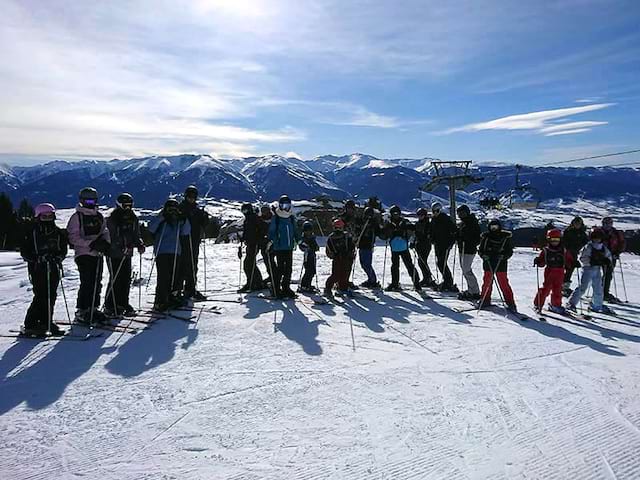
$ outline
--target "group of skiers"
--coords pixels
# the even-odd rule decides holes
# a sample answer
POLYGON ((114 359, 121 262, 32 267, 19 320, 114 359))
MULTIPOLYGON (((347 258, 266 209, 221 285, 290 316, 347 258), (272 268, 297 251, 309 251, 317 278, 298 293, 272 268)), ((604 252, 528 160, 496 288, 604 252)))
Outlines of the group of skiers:
MULTIPOLYGON (((387 291, 400 291, 400 261, 404 265, 417 292, 426 287, 443 292, 457 292, 459 299, 477 302, 478 308, 490 308, 493 287, 495 283, 508 310, 518 311, 508 276, 508 262, 513 254, 512 234, 496 219, 488 220, 487 231, 482 232, 479 221, 466 204, 457 208, 459 223, 455 224, 439 202, 432 203, 430 213, 425 207, 416 210, 417 220, 414 224, 404 217, 398 205, 390 207, 388 218, 383 219, 383 209, 376 197, 369 198, 359 214, 354 200, 346 201, 342 211, 333 220, 333 230, 327 237, 325 251, 333 266, 322 290, 312 285, 316 272, 318 243, 313 233, 313 223, 307 219, 302 225, 302 236, 298 233, 290 199, 284 194, 278 201, 257 211, 251 203, 243 203, 243 241, 246 246, 244 269, 247 280, 240 293, 270 288, 276 298, 292 298, 296 295, 290 288, 292 272, 292 252, 298 246, 304 253, 299 292, 321 293, 325 296, 350 295, 357 287, 351 282, 356 256, 367 278, 359 287, 377 289, 382 288, 372 264, 373 253, 377 239, 385 240, 385 269, 388 248, 391 254, 391 282, 385 287, 387 291), (467 290, 459 291, 448 265, 449 256, 456 251, 467 290), (483 274, 481 288, 472 268, 476 254, 482 258, 483 274), (428 258, 432 249, 442 281, 437 284, 428 263, 428 258), (264 280, 257 265, 257 252, 262 254, 268 276, 264 280)), ((541 310, 547 298, 551 293, 550 311, 563 314, 562 296, 570 297, 565 308, 573 311, 591 284, 594 290, 590 308, 599 312, 609 311, 602 301, 619 302, 609 291, 617 259, 625 247, 624 234, 613 227, 610 216, 603 219, 601 227, 593 228, 589 234, 581 218, 576 216, 565 231, 553 228, 547 230, 544 245, 534 264, 537 268, 545 267, 543 286, 539 285, 533 306, 541 310), (582 267, 578 288, 571 290, 571 280, 575 270, 582 267)), ((238 253, 242 258, 242 245, 238 253)))
MULTIPOLYGON (((106 219, 98 210, 98 192, 91 186, 80 191, 76 210, 68 221, 66 233, 55 224, 56 210, 51 203, 42 203, 35 208, 35 221, 21 244, 21 255, 27 261, 34 297, 25 317, 23 333, 30 336, 60 335, 64 332, 52 319, 59 284, 63 274, 62 260, 66 257, 69 245, 73 250, 80 279, 74 321, 88 325, 105 322, 112 317, 136 315, 136 311, 130 303, 130 288, 132 281, 132 257, 136 250, 141 256, 145 249, 138 218, 133 210, 134 200, 130 194, 122 193, 117 198, 115 207, 106 219), (102 279, 105 260, 109 273, 109 283, 101 310, 102 279)), ((197 187, 188 186, 181 203, 173 199, 167 200, 160 214, 150 222, 149 230, 154 236, 154 254, 157 276, 154 309, 161 312, 182 305, 186 298, 201 300, 206 297, 195 289, 201 235, 209 219, 205 211, 197 206, 197 187)))
MULTIPOLYGON (((477 218, 465 204, 457 208, 458 226, 437 202, 417 210, 417 223, 404 217, 399 206, 391 206, 388 217, 383 218, 383 207, 376 197, 371 197, 360 213, 355 202, 349 199, 332 223, 333 231, 328 235, 325 251, 332 263, 331 275, 326 279, 322 292, 325 296, 350 295, 355 286, 352 277, 356 256, 368 279, 359 286, 372 289, 382 288, 371 262, 377 239, 385 240, 385 269, 388 249, 391 255, 391 281, 385 288, 389 291, 400 291, 400 261, 404 265, 417 292, 425 287, 444 292, 456 292, 460 299, 478 302, 478 308, 490 307, 493 286, 496 282, 507 309, 517 311, 514 295, 507 274, 508 261, 513 253, 512 236, 497 219, 489 220, 487 231, 482 232, 477 218), (459 292, 447 263, 455 246, 467 289, 459 292), (477 254, 482 258, 484 275, 480 286, 471 266, 477 254), (433 248, 441 281, 437 283, 428 264, 428 258, 433 248)), ((81 189, 75 212, 69 220, 66 233, 55 225, 55 206, 46 202, 35 208, 35 223, 22 242, 21 255, 27 261, 34 297, 24 322, 25 333, 34 335, 63 334, 52 318, 68 243, 73 250, 80 280, 74 321, 84 324, 101 323, 113 317, 137 315, 130 302, 133 253, 145 251, 139 220, 133 210, 134 200, 129 193, 117 196, 116 206, 106 220, 98 210, 98 192, 92 187, 81 189), (109 283, 101 310, 102 276, 105 260, 109 273, 109 283)), ((535 267, 545 267, 543 286, 539 286, 534 303, 540 310, 551 293, 551 310, 563 312, 562 295, 570 296, 566 307, 573 312, 590 285, 594 288, 590 307, 596 311, 606 311, 603 301, 617 301, 609 291, 616 263, 625 246, 624 235, 614 228, 611 217, 604 218, 601 227, 592 229, 589 235, 581 217, 576 217, 564 232, 554 228, 547 230, 546 242, 535 262, 535 267), (573 271, 581 267, 578 289, 570 290, 573 271)), ((307 219, 299 232, 290 197, 282 195, 278 201, 257 209, 250 202, 241 206, 244 219, 238 257, 242 259, 246 282, 238 291, 247 292, 269 288, 276 298, 296 297, 291 287, 294 249, 299 248, 305 254, 298 288, 299 292, 320 293, 316 272, 317 256, 320 248, 313 231, 314 224, 307 219), (258 253, 262 256, 267 271, 264 277, 257 265, 258 253)), ((196 301, 207 298, 196 289, 200 243, 210 216, 197 205, 198 189, 194 186, 188 186, 181 201, 168 199, 159 214, 149 222, 148 230, 153 236, 154 256, 157 279, 153 311, 163 312, 183 306, 189 299, 196 301)))

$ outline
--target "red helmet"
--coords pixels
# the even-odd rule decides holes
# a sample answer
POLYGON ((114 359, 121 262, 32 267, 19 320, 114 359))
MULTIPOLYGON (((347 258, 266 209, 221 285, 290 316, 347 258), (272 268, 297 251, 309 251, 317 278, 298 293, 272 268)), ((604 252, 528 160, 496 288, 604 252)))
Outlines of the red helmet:
POLYGON ((338 218, 333 221, 333 228, 339 230, 340 230, 344 229, 345 225, 345 223, 342 219, 338 218))
POLYGON ((552 229, 548 231, 547 230, 546 238, 550 240, 551 239, 561 239, 562 237, 562 232, 558 229, 552 229))

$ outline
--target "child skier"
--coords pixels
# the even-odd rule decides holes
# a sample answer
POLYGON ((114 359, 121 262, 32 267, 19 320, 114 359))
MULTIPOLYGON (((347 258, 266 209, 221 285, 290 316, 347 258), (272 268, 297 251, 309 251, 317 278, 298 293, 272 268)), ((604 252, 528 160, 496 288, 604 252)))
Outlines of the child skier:
POLYGON ((511 232, 502 229, 501 221, 495 219, 491 219, 488 224, 489 230, 482 234, 478 249, 478 253, 483 260, 483 265, 484 275, 479 308, 486 308, 491 306, 491 297, 493 282, 495 278, 502 293, 507 308, 513 312, 517 312, 517 308, 515 302, 513 292, 509 283, 507 272, 507 264, 508 260, 513 254, 512 236, 511 232))
POLYGON ((545 267, 543 285, 538 291, 534 300, 534 305, 537 310, 541 311, 547 297, 551 292, 551 304, 549 310, 555 313, 563 314, 566 311, 562 305, 562 292, 565 269, 572 264, 573 260, 570 251, 561 245, 562 233, 559 229, 552 229, 547 232, 546 237, 546 246, 542 248, 539 256, 534 261, 535 268, 545 267))
POLYGON ((332 296, 332 290, 334 285, 338 284, 338 293, 341 295, 350 294, 349 283, 349 278, 354 258, 355 246, 353 239, 349 233, 345 231, 345 224, 342 219, 338 218, 333 221, 333 231, 327 239, 326 250, 326 254, 332 261, 332 271, 325 284, 324 295, 328 297, 332 296))
POLYGON ((319 249, 319 247, 314 234, 313 233, 313 224, 309 221, 304 221, 302 229, 303 234, 299 247, 304 253, 304 261, 303 266, 304 270, 304 274, 301 279, 298 291, 310 293, 316 293, 319 291, 312 285, 312 281, 316 273, 316 253, 319 249))
POLYGON ((584 247, 580 253, 579 259, 582 266, 582 275, 580 284, 573 292, 566 306, 569 311, 576 312, 578 303, 591 284, 593 290, 593 294, 589 310, 600 313, 613 313, 607 306, 603 305, 604 295, 602 270, 611 265, 613 259, 610 251, 604 244, 605 233, 600 229, 594 229, 590 235, 590 242, 584 247))
POLYGON ((31 336, 45 336, 48 332, 52 335, 62 335, 63 331, 54 323, 52 319, 56 298, 56 294, 61 276, 61 264, 67 253, 67 239, 62 230, 55 225, 55 207, 48 203, 42 203, 35 208, 35 222, 31 230, 26 234, 20 249, 21 257, 28 262, 28 270, 33 289, 34 298, 27 312, 24 323, 23 334, 31 336))

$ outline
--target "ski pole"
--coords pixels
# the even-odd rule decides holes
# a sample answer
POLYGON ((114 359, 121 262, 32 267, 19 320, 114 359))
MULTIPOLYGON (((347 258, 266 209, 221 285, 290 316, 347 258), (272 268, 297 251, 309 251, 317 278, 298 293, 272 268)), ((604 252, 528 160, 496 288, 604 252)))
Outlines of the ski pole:
POLYGON ((628 303, 628 298, 627 294, 626 285, 624 277, 624 271, 622 266, 622 262, 619 258, 618 261, 618 263, 621 275, 622 282, 623 286, 623 290, 625 295, 625 303, 628 303))
POLYGON ((384 256, 383 265, 383 271, 382 288, 384 288, 385 282, 386 270, 387 252, 389 245, 389 240, 386 241, 384 256))
MULTIPOLYGON (((145 293, 148 290, 151 277, 152 276, 155 265, 156 251, 155 244, 154 246, 152 258, 152 264, 147 281, 145 289, 145 293)), ((157 249, 160 250, 166 226, 166 222, 165 222, 162 229, 159 240, 157 249)))
MULTIPOLYGON (((109 287, 111 295, 113 302, 114 313, 116 316, 118 315, 117 306, 115 295, 114 283, 115 283, 113 271, 113 265, 111 259, 111 257, 107 256, 107 265, 109 272, 109 287)), ((105 297, 105 303, 107 301, 105 297)))
POLYGON ((583 300, 582 298, 585 292, 582 291, 581 277, 579 268, 575 268, 578 276, 578 287, 580 290, 580 297, 579 301, 580 315, 584 315, 583 304, 583 300))
POLYGON ((138 310, 141 310, 141 294, 142 288, 141 290, 142 268, 142 253, 139 253, 139 267, 138 296, 138 310))
POLYGON ((47 301, 48 317, 48 321, 47 334, 51 334, 52 321, 51 296, 50 272, 51 270, 50 263, 47 259, 46 265, 47 271, 47 301))
MULTIPOLYGON (((242 266, 242 243, 241 241, 239 248, 239 254, 240 252, 239 259, 238 279, 238 291, 242 288, 241 284, 242 266)), ((241 293, 239 292, 240 293, 240 297, 241 297, 241 293)))
POLYGON ((307 251, 304 251, 303 256, 303 262, 300 268, 300 271, 298 283, 298 288, 299 290, 301 286, 301 282, 305 265, 307 261, 307 251))
POLYGON ((63 281, 62 281, 64 277, 64 271, 62 266, 62 262, 59 265, 61 276, 60 281, 60 285, 63 297, 66 312, 68 321, 70 326, 69 330, 72 331, 73 325, 70 315, 65 291, 63 281))
POLYGON ((612 264, 606 268, 608 273, 609 271, 612 278, 614 286, 615 297, 618 298, 617 283, 616 284, 615 269, 615 265, 612 264))
POLYGON ((176 224, 176 234, 174 254, 173 265, 171 284, 171 293, 175 293, 175 286, 177 270, 178 249, 180 240, 179 235, 182 227, 178 221, 176 224))
MULTIPOLYGON (((456 262, 456 258, 458 256, 454 253, 453 262, 452 279, 455 283, 456 262)), ((450 250, 448 250, 447 254, 447 258, 449 256, 450 250)), ((459 251, 458 249, 458 253, 459 255, 459 251)), ((456 247, 457 249, 457 246, 456 247)))
POLYGON ((314 217, 318 226, 322 237, 324 237, 325 236, 320 223, 318 219, 317 215, 314 215, 314 217))
POLYGON ((204 283, 204 287, 205 293, 207 290, 207 266, 206 245, 206 238, 202 238, 203 256, 203 263, 204 283))
MULTIPOLYGON (((465 249, 465 242, 463 241, 462 245, 462 249, 458 244, 458 253, 460 257, 460 266, 461 274, 460 272, 461 278, 460 277, 461 286, 461 290, 464 291, 464 276, 463 257, 465 249)), ((472 268, 472 264, 470 267, 472 268)))
POLYGON ((536 263, 536 272, 537 288, 535 300, 535 306, 538 312, 542 312, 541 298, 540 289, 539 268, 539 267, 536 263))
POLYGON ((102 253, 97 256, 98 261, 96 267, 96 273, 94 281, 93 295, 92 297, 90 317, 89 321, 90 325, 93 325, 93 320, 95 308, 97 288, 99 276, 101 272, 102 260, 103 262, 102 253))
POLYGON ((194 291, 194 295, 197 290, 197 281, 196 268, 194 259, 192 237, 191 231, 190 231, 188 236, 189 244, 189 248, 191 263, 193 281, 194 291))

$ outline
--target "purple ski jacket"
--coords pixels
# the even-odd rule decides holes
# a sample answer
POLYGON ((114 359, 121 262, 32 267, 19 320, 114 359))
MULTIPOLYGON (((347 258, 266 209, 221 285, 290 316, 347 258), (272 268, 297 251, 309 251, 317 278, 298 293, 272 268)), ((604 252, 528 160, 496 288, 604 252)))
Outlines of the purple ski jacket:
POLYGON ((93 241, 100 237, 104 238, 106 241, 110 242, 110 236, 105 219, 97 210, 87 208, 77 205, 76 211, 69 220, 67 227, 69 242, 75 252, 74 257, 76 258, 83 255, 100 256, 99 252, 92 250, 89 246, 93 241))

